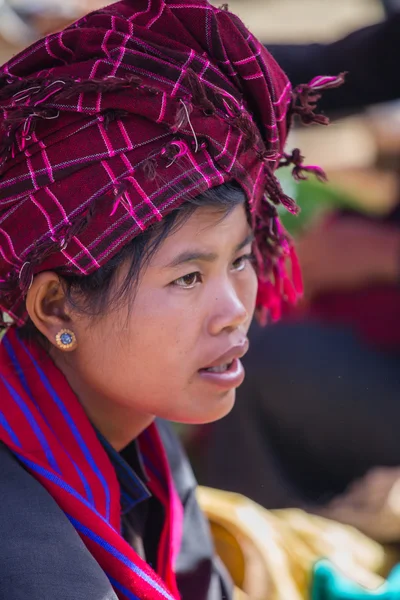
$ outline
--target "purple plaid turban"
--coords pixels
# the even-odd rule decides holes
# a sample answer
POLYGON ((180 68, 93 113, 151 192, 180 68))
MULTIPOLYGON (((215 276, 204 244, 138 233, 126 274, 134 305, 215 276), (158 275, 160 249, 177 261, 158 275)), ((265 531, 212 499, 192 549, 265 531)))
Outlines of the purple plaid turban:
POLYGON ((276 312, 281 296, 294 300, 300 277, 292 285, 285 271, 285 255, 290 253, 289 243, 278 222, 275 204, 283 203, 289 210, 296 211, 292 201, 284 195, 273 173, 280 162, 294 162, 297 175, 302 167, 298 154, 287 157, 283 150, 292 113, 297 111, 306 123, 322 119, 312 111, 320 88, 337 85, 337 78, 318 78, 294 94, 285 75, 263 46, 252 36, 237 17, 202 0, 125 0, 91 13, 59 33, 49 35, 9 61, 0 71, 0 148, 1 156, 0 199, 0 309, 20 325, 26 320, 24 297, 36 272, 56 268, 60 274, 88 275, 103 265, 133 237, 193 196, 232 179, 240 184, 249 202, 256 236, 255 249, 261 283, 259 305, 276 312))

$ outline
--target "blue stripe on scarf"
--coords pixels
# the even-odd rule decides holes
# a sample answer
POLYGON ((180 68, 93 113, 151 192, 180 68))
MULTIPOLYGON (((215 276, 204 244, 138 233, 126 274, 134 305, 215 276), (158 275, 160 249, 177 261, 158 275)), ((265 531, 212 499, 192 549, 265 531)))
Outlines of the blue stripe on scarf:
POLYGON ((14 444, 18 446, 19 447, 21 447, 21 444, 17 436, 9 424, 4 414, 0 411, 0 425, 8 434, 12 440, 14 444))
POLYGON ((22 386, 32 401, 34 401, 32 394, 27 382, 25 375, 21 366, 19 363, 14 350, 7 337, 8 336, 4 336, 1 342, 12 362, 17 375, 20 381, 22 386))
MULTIPOLYGON (((152 473, 153 477, 160 483, 162 488, 168 495, 168 483, 160 470, 149 457, 144 450, 142 454, 144 466, 148 472, 152 473)), ((154 445, 153 440, 151 436, 149 428, 145 429, 141 435, 146 439, 146 443, 152 448, 154 449, 154 445)))
POLYGON ((133 593, 128 590, 118 582, 118 581, 111 577, 111 576, 107 575, 110 582, 113 587, 121 592, 130 600, 140 600, 140 598, 133 593))
POLYGON ((1 374, 0 378, 3 383, 16 403, 20 408, 24 414, 28 421, 33 431, 40 443, 48 461, 51 466, 56 472, 61 473, 59 468, 48 444, 47 440, 44 435, 31 412, 14 388, 7 381, 1 374))
MULTIPOLYGON (((31 400, 48 425, 47 419, 38 405, 30 389, 20 364, 13 348, 6 336, 4 336, 2 343, 13 364, 17 375, 23 387, 31 400)), ((92 491, 88 483, 81 470, 71 457, 66 449, 64 449, 71 461, 85 489, 88 500, 94 505, 94 499, 92 491)))
POLYGON ((168 600, 176 600, 172 595, 157 583, 157 582, 144 572, 128 558, 107 542, 78 521, 69 515, 67 515, 76 530, 95 542, 130 569, 142 579, 148 583, 152 588, 168 600))
POLYGON ((16 456, 32 471, 43 476, 52 482, 79 501, 92 511, 97 516, 109 527, 114 531, 115 530, 107 519, 99 512, 78 492, 62 479, 42 466, 37 464, 16 452, 16 456))
POLYGON ((102 484, 106 499, 106 517, 108 521, 110 518, 110 493, 107 484, 103 475, 97 466, 78 429, 75 423, 71 417, 64 404, 55 391, 46 376, 33 357, 26 346, 18 338, 18 341, 32 362, 38 373, 43 384, 62 414, 68 425, 88 463, 102 484))
POLYGON ((150 459, 144 452, 143 454, 143 462, 147 472, 148 472, 152 473, 153 477, 158 480, 158 481, 161 485, 164 491, 167 492, 168 489, 167 484, 164 479, 162 474, 159 469, 157 469, 153 462, 150 459))

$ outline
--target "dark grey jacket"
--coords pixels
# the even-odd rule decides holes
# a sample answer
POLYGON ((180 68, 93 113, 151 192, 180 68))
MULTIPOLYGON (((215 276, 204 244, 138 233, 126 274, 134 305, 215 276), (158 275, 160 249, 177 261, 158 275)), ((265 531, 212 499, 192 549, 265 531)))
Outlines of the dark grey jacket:
MULTIPOLYGON (((88 551, 75 530, 63 512, 41 484, 24 468, 5 446, 0 444, 0 598, 10 600, 118 600, 101 568, 88 551)), ((159 426, 177 489, 184 507, 184 529, 181 552, 178 558, 177 579, 183 600, 230 600, 232 596, 230 580, 220 562, 215 558, 208 527, 195 499, 195 482, 191 469, 176 437, 164 423, 159 426)), ((146 518, 151 520, 151 503, 146 518)))

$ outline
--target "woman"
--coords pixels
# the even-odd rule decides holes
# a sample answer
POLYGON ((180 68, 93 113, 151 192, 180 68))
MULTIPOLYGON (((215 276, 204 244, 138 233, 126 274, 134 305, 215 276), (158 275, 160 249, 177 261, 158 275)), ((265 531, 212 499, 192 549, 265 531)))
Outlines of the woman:
POLYGON ((279 67, 236 17, 203 1, 126 0, 90 14, 63 31, 38 42, 2 67, 1 86, 2 132, 0 304, 8 331, 0 347, 1 409, 0 416, 2 505, 1 509, 0 596, 10 598, 156 599, 161 598, 219 599, 232 597, 229 579, 214 556, 208 530, 194 498, 194 480, 179 445, 168 429, 154 425, 155 417, 187 423, 202 423, 220 418, 229 411, 244 374, 239 358, 247 351, 247 332, 256 301, 256 270, 263 283, 258 303, 261 314, 278 308, 282 294, 294 299, 296 292, 285 273, 284 262, 291 249, 278 223, 275 203, 294 209, 292 202, 282 192, 273 173, 282 156, 291 112, 298 112, 308 122, 315 118, 312 102, 322 84, 335 85, 335 78, 319 79, 299 90, 298 101, 279 67))
MULTIPOLYGON (((205 452, 198 462, 199 478, 204 484, 242 493, 267 508, 304 507, 327 508, 327 503, 334 498, 335 514, 339 518, 338 502, 345 490, 352 487, 372 469, 385 466, 389 468, 400 464, 400 438, 392 424, 400 419, 400 322, 398 309, 400 301, 400 201, 388 215, 368 217, 356 211, 343 210, 319 220, 300 235, 297 246, 308 301, 297 315, 266 330, 253 325, 250 335, 250 351, 245 358, 246 379, 238 394, 236 410, 209 430, 205 452), (231 461, 235 468, 226 468, 221 448, 232 446, 231 461), (240 448, 234 444, 239 430, 241 438, 240 448), (252 454, 252 469, 248 468, 247 457, 252 454), (260 485, 260 477, 268 479, 268 485, 260 485), (289 378, 286 364, 291 364, 289 378)), ((272 45, 268 48, 293 82, 299 82, 327 69, 350 71, 345 85, 324 96, 321 103, 326 111, 359 110, 366 105, 400 98, 400 72, 393 67, 398 55, 393 49, 400 41, 400 12, 394 12, 388 19, 353 32, 340 40, 325 44, 272 45)), ((357 504, 353 523, 376 535, 382 527, 382 520, 377 513, 377 526, 370 514, 362 515, 357 504)), ((351 516, 346 502, 343 507, 343 518, 351 516)), ((373 471, 367 482, 378 480, 373 471)))

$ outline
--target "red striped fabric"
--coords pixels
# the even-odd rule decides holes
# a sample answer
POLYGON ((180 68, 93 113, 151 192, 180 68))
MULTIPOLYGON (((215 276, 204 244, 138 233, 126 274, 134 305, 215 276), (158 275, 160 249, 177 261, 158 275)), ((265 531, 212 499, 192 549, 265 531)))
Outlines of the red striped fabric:
MULTIPOLYGON (((203 0, 125 0, 90 14, 61 32, 52 34, 11 59, 0 71, 0 146, 1 160, 0 197, 0 307, 20 325, 26 319, 24 296, 35 273, 48 268, 83 276, 94 272, 144 229, 193 196, 229 180, 236 180, 245 192, 252 211, 256 233, 260 276, 266 281, 274 267, 284 271, 285 237, 279 229, 274 202, 284 201, 291 208, 290 200, 284 197, 272 172, 281 159, 289 122, 293 95, 289 81, 271 56, 236 16, 203 0)), ((283 294, 283 285, 278 285, 277 297, 283 294)))

